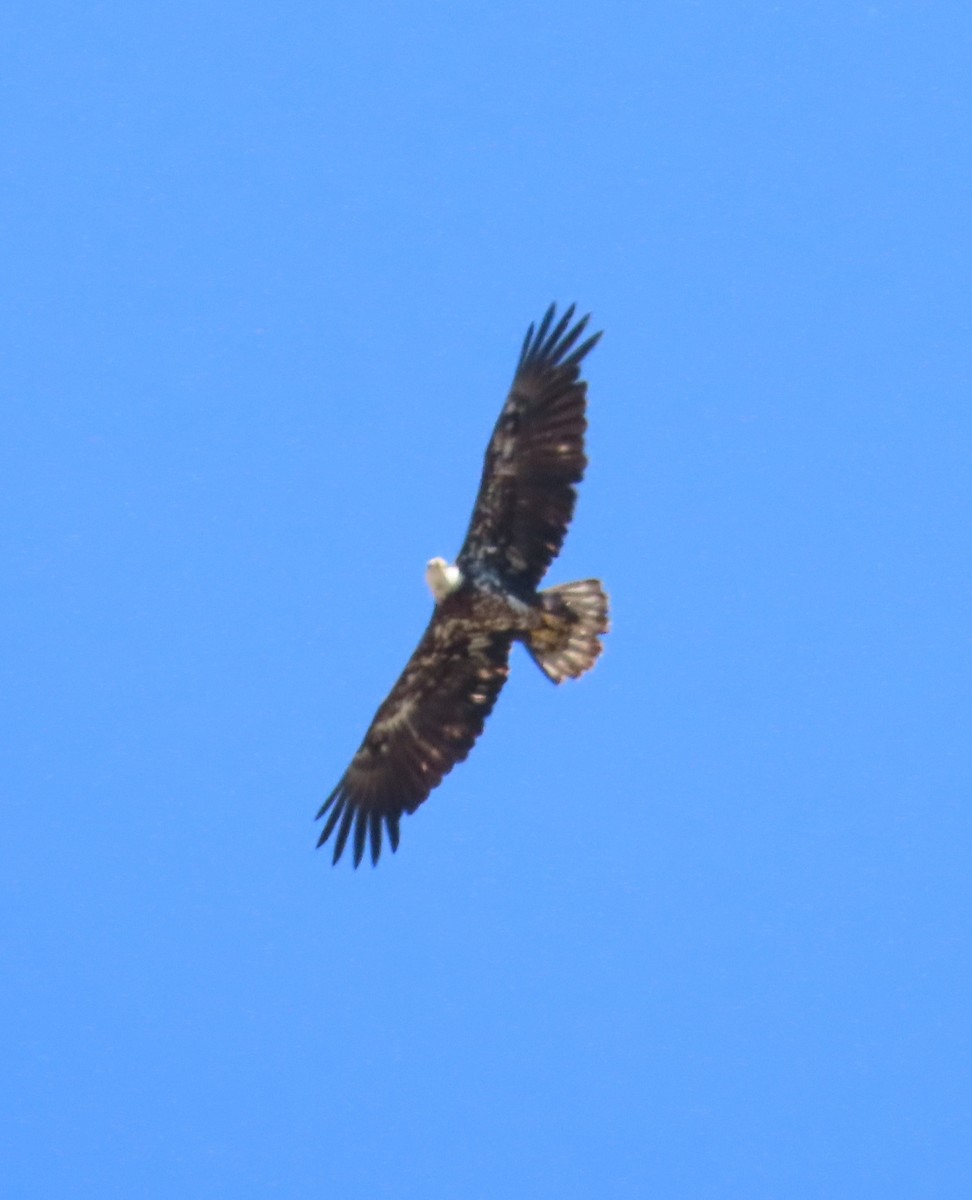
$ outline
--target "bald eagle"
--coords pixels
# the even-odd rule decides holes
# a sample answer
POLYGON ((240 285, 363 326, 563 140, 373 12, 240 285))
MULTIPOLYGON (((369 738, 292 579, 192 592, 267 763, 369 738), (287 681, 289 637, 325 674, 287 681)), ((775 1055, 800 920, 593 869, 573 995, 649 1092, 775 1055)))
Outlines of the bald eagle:
POLYGON ((524 341, 511 388, 488 445, 479 490, 468 532, 454 566, 437 557, 427 563, 426 578, 436 604, 430 623, 404 671, 377 712, 356 755, 316 816, 326 819, 317 846, 334 836, 333 863, 339 861, 353 829, 353 865, 360 864, 368 843, 373 864, 380 855, 384 828, 393 852, 398 846, 401 815, 414 812, 453 767, 467 757, 507 678, 512 642, 522 642, 543 673, 555 684, 581 675, 593 666, 602 649, 599 637, 608 631, 608 598, 600 582, 590 579, 537 591, 538 585, 561 548, 576 502, 575 486, 585 473, 586 383, 580 379, 580 363, 599 340, 600 332, 581 341, 589 316, 573 323, 574 305, 558 319, 552 304, 536 329, 532 323, 524 341))

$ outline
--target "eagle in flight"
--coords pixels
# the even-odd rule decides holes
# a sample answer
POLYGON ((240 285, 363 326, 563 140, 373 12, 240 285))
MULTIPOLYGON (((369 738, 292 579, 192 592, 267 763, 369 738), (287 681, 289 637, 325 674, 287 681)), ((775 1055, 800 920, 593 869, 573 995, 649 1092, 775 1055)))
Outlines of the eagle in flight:
POLYGON ((540 669, 553 683, 580 676, 593 666, 602 649, 599 637, 608 631, 608 598, 599 580, 589 579, 537 591, 538 585, 561 547, 576 504, 576 485, 585 473, 586 384, 580 377, 581 362, 598 341, 601 333, 582 339, 589 317, 574 322, 573 304, 558 320, 552 304, 537 327, 529 326, 511 388, 488 445, 480 486, 468 532, 454 566, 434 557, 426 567, 426 578, 436 604, 419 646, 375 716, 347 770, 316 816, 326 818, 318 846, 334 836, 333 863, 339 860, 352 834, 354 865, 358 866, 368 844, 373 864, 379 859, 384 829, 393 852, 398 848, 401 815, 414 812, 453 767, 468 756, 507 678, 512 642, 522 642, 540 669))

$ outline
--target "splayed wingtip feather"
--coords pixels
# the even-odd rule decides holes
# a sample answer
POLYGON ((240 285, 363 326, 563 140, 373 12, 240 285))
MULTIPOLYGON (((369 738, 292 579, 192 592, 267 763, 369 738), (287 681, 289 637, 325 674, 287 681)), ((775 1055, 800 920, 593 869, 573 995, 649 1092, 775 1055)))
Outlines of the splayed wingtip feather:
POLYGON ((534 341, 534 350, 543 344, 545 340, 556 310, 556 303, 552 302, 546 311, 538 329, 534 341))
POLYGON ((363 808, 359 808, 356 817, 354 835, 354 867, 358 867, 362 859, 365 847, 368 824, 368 812, 363 808))
MULTIPOLYGON (((318 840, 318 846, 322 846, 327 841, 334 829, 344 810, 346 801, 343 794, 340 799, 331 812, 318 840)), ((332 803, 329 799, 328 804, 332 803)))
POLYGON ((382 818, 381 813, 377 810, 373 810, 370 815, 370 846, 372 865, 377 864, 381 852, 382 830, 382 818))
POLYGON ((342 820, 337 833, 332 861, 335 865, 340 858, 347 842, 355 812, 354 806, 348 803, 345 809, 342 820))
POLYGON ((566 358, 562 365, 567 366, 577 366, 597 343, 602 338, 603 331, 598 331, 589 338, 566 358))
MULTIPOLYGON (((557 359, 562 360, 584 331, 590 319, 590 314, 587 314, 577 322, 575 326, 562 338, 558 338, 555 346, 557 359)), ((565 323, 574 310, 572 306, 561 325, 565 327, 565 323)), ((562 327, 558 326, 558 331, 562 327)), ((567 360, 568 365, 571 360, 567 360)))
POLYGON ((321 819, 335 801, 339 793, 342 789, 343 783, 343 779, 335 788, 323 803, 316 816, 315 820, 321 819))
POLYGON ((562 316, 547 338, 540 351, 540 358, 550 358, 555 349, 560 350, 559 343, 569 324, 574 311, 571 305, 562 316))

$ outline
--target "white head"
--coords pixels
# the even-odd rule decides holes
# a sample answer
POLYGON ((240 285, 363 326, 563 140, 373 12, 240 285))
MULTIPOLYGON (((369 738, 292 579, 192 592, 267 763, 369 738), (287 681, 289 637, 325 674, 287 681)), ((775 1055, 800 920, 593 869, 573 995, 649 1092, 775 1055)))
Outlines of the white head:
POLYGON ((458 567, 454 565, 448 565, 442 557, 435 557, 428 562, 425 574, 427 583, 437 603, 441 602, 462 584, 462 576, 458 567))

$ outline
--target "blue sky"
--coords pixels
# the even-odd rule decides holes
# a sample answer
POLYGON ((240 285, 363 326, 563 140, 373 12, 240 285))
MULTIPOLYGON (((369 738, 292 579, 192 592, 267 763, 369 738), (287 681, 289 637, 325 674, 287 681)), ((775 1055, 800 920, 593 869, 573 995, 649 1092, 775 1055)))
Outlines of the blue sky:
POLYGON ((3 140, 0 419, 4 836, 0 845, 1 1171, 10 1197, 642 1198, 966 1197, 972 1129, 969 1009, 972 418, 969 13, 966 5, 890 3, 454 4, 50 4, 9 2, 0 23, 3 140), (480 746, 404 826, 400 853, 357 873, 315 851, 314 817, 428 620, 425 560, 458 551, 491 430, 526 327, 553 299, 591 310, 605 337, 589 360, 591 467, 553 583, 598 574, 612 593, 615 627, 595 672, 554 690, 521 652, 480 746))

